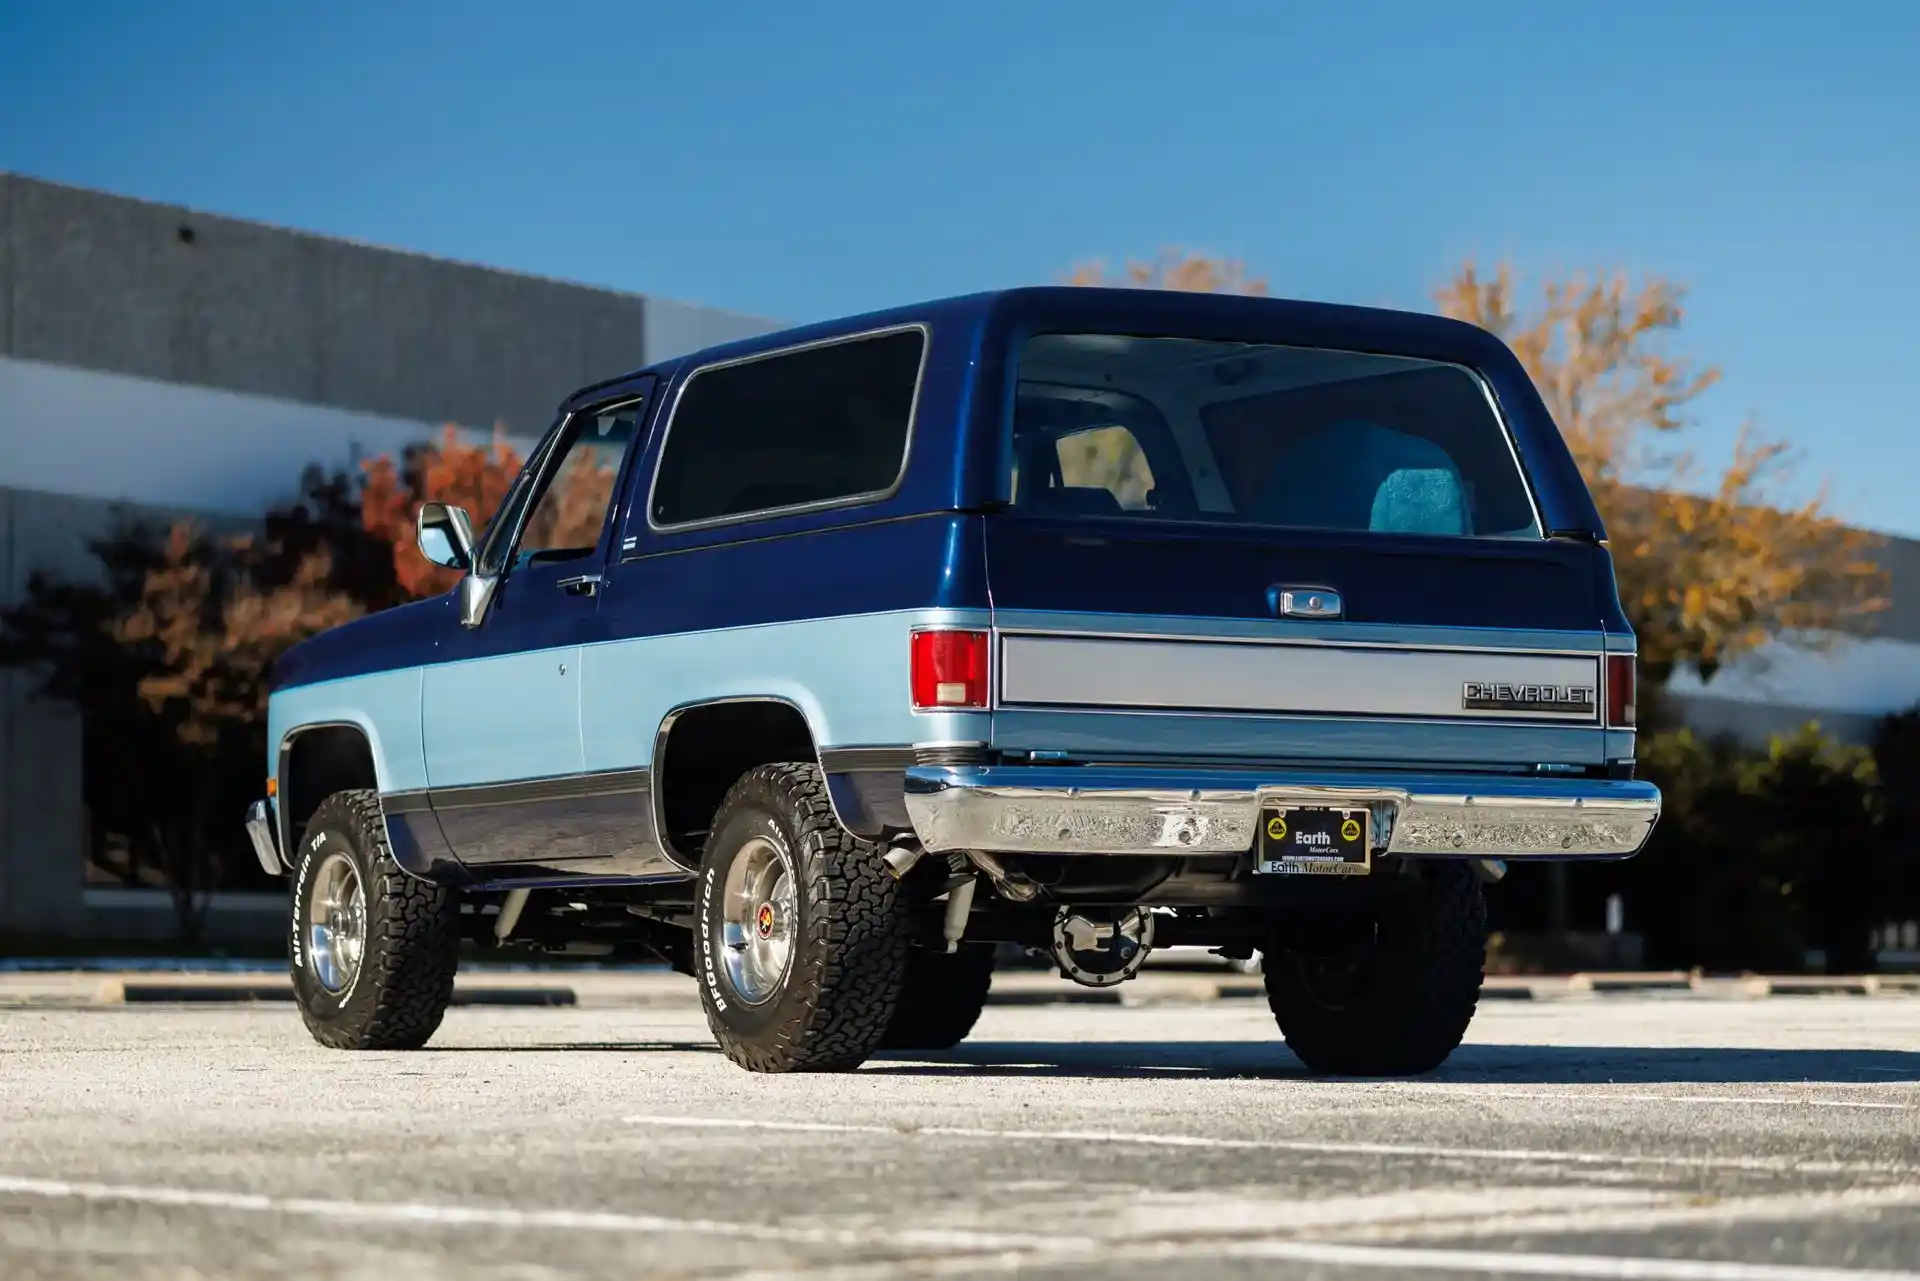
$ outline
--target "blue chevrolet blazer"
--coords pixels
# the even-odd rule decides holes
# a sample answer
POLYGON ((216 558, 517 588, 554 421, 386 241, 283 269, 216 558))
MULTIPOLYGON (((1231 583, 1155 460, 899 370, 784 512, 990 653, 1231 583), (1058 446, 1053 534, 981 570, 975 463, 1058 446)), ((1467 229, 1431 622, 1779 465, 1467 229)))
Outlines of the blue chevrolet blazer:
POLYGON ((672 360, 574 393, 484 529, 457 507, 423 505, 417 538, 428 559, 463 572, 456 590, 323 633, 287 652, 270 691, 268 785, 247 826, 263 866, 292 876, 290 958, 300 1008, 316 1039, 336 1048, 418 1047, 441 1022, 462 942, 667 960, 696 979, 712 1031, 729 1057, 753 1071, 850 1070, 876 1051, 949 1049, 983 1009, 999 944, 1049 955, 1065 979, 1101 987, 1131 978, 1154 946, 1202 946, 1261 965, 1285 1043, 1316 1073, 1402 1074, 1435 1068, 1462 1039, 1480 993, 1487 928, 1483 889, 1517 860, 1623 859, 1641 850, 1659 814, 1659 792, 1634 776, 1634 637, 1621 611, 1603 525, 1554 423, 1514 355, 1488 332, 1433 316, 1265 299, 1106 289, 1034 288, 971 296, 778 333, 672 360))

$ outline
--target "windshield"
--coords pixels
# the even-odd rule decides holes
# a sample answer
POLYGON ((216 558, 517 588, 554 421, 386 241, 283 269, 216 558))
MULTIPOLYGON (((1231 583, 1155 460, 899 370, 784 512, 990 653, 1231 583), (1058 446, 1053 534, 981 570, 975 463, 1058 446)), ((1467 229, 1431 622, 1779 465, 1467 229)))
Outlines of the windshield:
POLYGON ((1409 358, 1270 345, 1088 334, 1046 334, 1029 339, 1021 353, 1012 434, 1014 509, 1039 513, 1200 520, 1380 533, 1538 538, 1540 528, 1514 452, 1481 382, 1460 367, 1409 358))

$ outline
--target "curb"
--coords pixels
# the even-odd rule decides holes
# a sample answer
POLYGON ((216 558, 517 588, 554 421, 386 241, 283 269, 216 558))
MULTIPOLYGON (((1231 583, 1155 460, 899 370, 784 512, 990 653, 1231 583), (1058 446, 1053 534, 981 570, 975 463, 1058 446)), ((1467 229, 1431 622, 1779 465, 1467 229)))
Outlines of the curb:
MULTIPOLYGON (((1483 1002, 1601 1000, 1625 997, 1715 1001, 1826 997, 1871 998, 1920 997, 1920 975, 1805 976, 1669 974, 1584 973, 1558 976, 1488 975, 1479 996, 1483 1002)), ((64 1009, 126 1006, 291 1003, 294 995, 285 973, 104 974, 96 972, 0 975, 0 1009, 64 1009)), ((1185 1006, 1264 999, 1264 980, 1257 974, 1146 973, 1112 988, 1082 988, 1044 970, 1006 970, 996 975, 987 1003, 1000 1007, 1095 1006, 1131 1007, 1185 1006)), ((668 973, 567 975, 565 982, 553 982, 554 974, 479 974, 456 985, 451 1004, 464 1007, 525 1008, 686 1009, 698 1002, 692 980, 668 973)))
MULTIPOLYGON (((195 976, 183 976, 183 981, 108 978, 95 986, 90 999, 77 1004, 100 1006, 158 1004, 214 1004, 293 1003, 294 995, 290 981, 213 979, 194 981, 195 976)), ((574 988, 559 986, 456 986, 450 1002, 452 1006, 483 1007, 561 1007, 579 1004, 574 988)), ((0 1003, 5 999, 4 988, 0 988, 0 1003)), ((46 1005, 54 1002, 40 1001, 33 1004, 46 1005)))

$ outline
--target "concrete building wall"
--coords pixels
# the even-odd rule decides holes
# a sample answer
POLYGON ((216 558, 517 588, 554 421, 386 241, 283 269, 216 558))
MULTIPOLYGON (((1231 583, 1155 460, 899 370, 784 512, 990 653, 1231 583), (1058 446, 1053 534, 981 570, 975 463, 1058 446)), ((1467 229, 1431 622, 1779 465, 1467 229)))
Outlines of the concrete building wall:
POLYGON ((341 241, 17 177, 7 182, 5 242, 0 272, 9 318, 0 353, 22 359, 355 410, 382 416, 538 431, 570 389, 646 363, 646 302, 643 298, 341 241))
POLYGON ((666 300, 648 298, 646 302, 646 362, 651 363, 769 332, 781 326, 776 322, 719 311, 666 300))
MULTIPOLYGON (((0 669, 0 930, 53 936, 74 931, 84 922, 83 897, 87 834, 81 786, 81 727, 78 715, 68 706, 34 697, 37 676, 28 670, 0 669)), ((35 570, 63 579, 86 580, 95 576, 96 565, 88 550, 89 539, 106 534, 130 511, 125 505, 94 499, 0 489, 0 606, 18 602, 35 570)))
POLYGON ((253 515, 296 494, 303 467, 349 468, 367 457, 400 451, 440 429, 435 423, 56 364, 0 358, 0 401, 7 423, 0 435, 0 483, 22 489, 209 512, 253 515))
MULTIPOLYGON (((307 463, 343 468, 457 425, 467 433, 538 437, 566 393, 658 359, 777 327, 763 320, 347 242, 0 173, 0 606, 17 602, 32 572, 85 580, 98 572, 86 544, 126 517, 159 522, 179 514, 242 522, 292 494, 307 463)), ((162 935, 170 928, 164 897, 148 891, 84 890, 88 838, 81 789, 81 726, 71 709, 32 698, 33 673, 0 670, 0 933, 162 935)))

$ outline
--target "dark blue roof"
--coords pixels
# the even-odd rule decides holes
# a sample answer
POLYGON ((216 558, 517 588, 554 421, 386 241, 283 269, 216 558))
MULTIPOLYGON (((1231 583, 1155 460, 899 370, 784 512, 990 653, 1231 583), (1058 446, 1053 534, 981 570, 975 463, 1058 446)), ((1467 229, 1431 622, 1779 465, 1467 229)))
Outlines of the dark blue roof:
POLYGON ((796 326, 702 349, 650 367, 663 374, 689 363, 703 364, 904 323, 954 324, 975 328, 1023 323, 1104 325, 1123 332, 1173 331, 1185 336, 1310 343, 1470 360, 1482 352, 1491 336, 1471 325, 1430 314, 1278 298, 1142 289, 1065 286, 1033 286, 968 294, 796 326))

